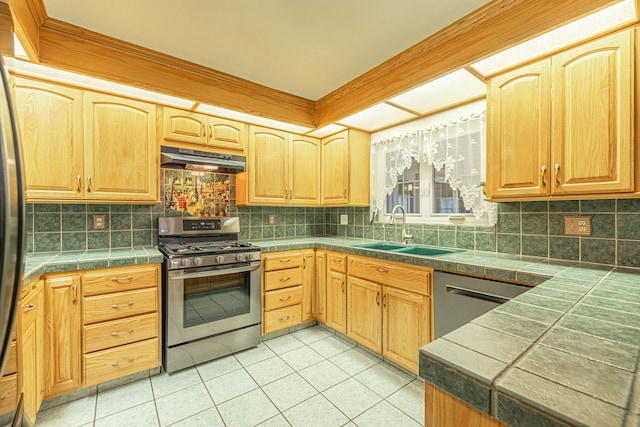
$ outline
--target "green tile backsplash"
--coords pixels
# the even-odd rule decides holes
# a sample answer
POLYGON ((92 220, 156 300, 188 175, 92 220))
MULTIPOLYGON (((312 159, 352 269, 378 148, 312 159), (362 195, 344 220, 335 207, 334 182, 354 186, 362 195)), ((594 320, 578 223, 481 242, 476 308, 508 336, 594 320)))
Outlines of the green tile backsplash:
MULTIPOLYGON (((577 261, 635 267, 640 267, 640 203, 640 199, 557 201, 501 203, 496 227, 409 224, 409 232, 414 235, 413 243, 577 261), (565 215, 589 215, 592 219, 592 237, 573 237, 563 236, 565 215)), ((157 244, 157 218, 168 214, 162 205, 139 205, 29 204, 27 210, 27 249, 29 253, 99 249, 151 245, 157 244), (106 230, 92 230, 92 216, 95 212, 106 214, 106 230)), ((322 235, 333 235, 380 240, 400 241, 401 224, 370 223, 369 207, 306 208, 302 207, 235 207, 235 180, 231 180, 230 214, 239 216, 241 225, 240 238, 244 240, 274 239, 322 235), (339 225, 340 215, 348 215, 348 225, 339 225), (275 224, 269 225, 269 214, 274 214, 275 224)))

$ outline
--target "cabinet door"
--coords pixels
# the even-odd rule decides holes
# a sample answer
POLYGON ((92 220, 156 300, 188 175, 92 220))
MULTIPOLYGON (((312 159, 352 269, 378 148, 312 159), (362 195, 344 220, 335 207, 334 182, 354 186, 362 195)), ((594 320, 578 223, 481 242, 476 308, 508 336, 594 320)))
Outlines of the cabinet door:
POLYGON ((378 353, 382 352, 382 321, 381 296, 382 287, 376 283, 358 278, 349 276, 348 280, 347 313, 347 335, 366 347, 378 353))
POLYGON ((430 341, 430 333, 431 329, 430 320, 430 299, 426 296, 385 286, 383 290, 383 343, 382 352, 383 356, 414 372, 418 372, 418 358, 419 348, 426 344, 430 341))
POLYGON ((552 82, 554 106, 552 110, 552 163, 554 173, 552 194, 604 193, 633 191, 633 148, 632 144, 633 78, 633 30, 628 30, 595 41, 552 57, 552 82))
POLYGON ((551 186, 550 143, 550 60, 545 60, 496 77, 489 82, 488 94, 487 153, 487 197, 494 198, 549 195, 551 186))
POLYGON ((346 274, 334 271, 329 271, 327 287, 327 323, 330 327, 343 334, 346 334, 346 274))
POLYGON ((16 78, 15 94, 16 114, 20 129, 28 200, 57 199, 65 200, 82 198, 84 193, 83 182, 83 146, 82 91, 22 78, 16 78))
POLYGON ((306 322, 314 319, 314 299, 316 284, 315 259, 315 252, 312 250, 303 252, 304 259, 303 266, 303 288, 302 311, 302 315, 301 322, 306 322))
POLYGON ((80 281, 79 276, 47 278, 45 280, 45 341, 44 345, 45 373, 45 396, 51 397, 72 391, 78 388, 81 383, 80 372, 81 355, 82 351, 80 339, 81 331, 79 289, 80 281))
POLYGON ((288 135, 284 132, 252 126, 250 132, 249 161, 247 167, 248 171, 249 203, 284 204, 286 200, 289 183, 287 167, 288 155, 288 135))
POLYGON ((207 116, 201 114, 172 108, 168 107, 164 107, 163 112, 163 138, 171 140, 206 145, 207 141, 207 116))
POLYGON ((127 201, 157 201, 159 190, 158 180, 159 170, 156 135, 156 105, 90 92, 85 92, 85 169, 86 179, 85 198, 90 199, 127 201))
POLYGON ((247 136, 246 125, 243 123, 225 119, 213 117, 209 117, 208 120, 209 133, 208 140, 208 145, 226 149, 238 150, 240 152, 244 152, 246 144, 247 136))
POLYGON ((291 192, 289 196, 290 203, 298 205, 318 205, 320 202, 320 181, 321 145, 319 140, 312 138, 295 135, 291 135, 290 168, 290 186, 291 192))
POLYGON ((327 324, 327 279, 328 275, 327 268, 327 252, 320 251, 316 253, 316 284, 315 315, 317 321, 327 324))
POLYGON ((21 332, 18 338, 20 342, 21 362, 20 372, 24 402, 24 409, 30 420, 34 422, 41 402, 42 374, 43 365, 42 361, 43 339, 42 316, 44 312, 43 301, 42 284, 38 283, 21 301, 19 311, 21 332))
POLYGON ((322 140, 322 204, 346 204, 348 201, 348 190, 349 168, 348 131, 344 131, 335 135, 322 140))

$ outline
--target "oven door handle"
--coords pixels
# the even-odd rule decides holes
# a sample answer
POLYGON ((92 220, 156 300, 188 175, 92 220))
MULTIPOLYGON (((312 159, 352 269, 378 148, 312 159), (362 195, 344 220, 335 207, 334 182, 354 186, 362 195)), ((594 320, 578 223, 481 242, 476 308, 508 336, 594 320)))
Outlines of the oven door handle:
POLYGON ((247 272, 254 271, 260 268, 260 263, 256 263, 248 266, 242 267, 233 268, 217 269, 202 271, 191 273, 185 273, 173 275, 170 274, 170 280, 182 280, 196 278, 208 277, 224 275, 229 274, 247 272))

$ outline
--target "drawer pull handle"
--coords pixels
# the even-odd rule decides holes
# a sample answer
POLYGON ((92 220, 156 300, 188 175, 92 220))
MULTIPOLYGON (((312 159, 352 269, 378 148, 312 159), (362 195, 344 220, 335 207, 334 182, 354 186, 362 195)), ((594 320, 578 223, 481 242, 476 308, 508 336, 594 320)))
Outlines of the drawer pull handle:
POLYGON ((291 260, 291 258, 286 258, 288 259, 279 259, 279 262, 284 263, 290 262, 291 260))
POLYGON ((290 319, 292 317, 289 315, 287 315, 286 318, 280 318, 279 321, 282 322, 290 319))
POLYGON ((282 302, 290 300, 293 297, 290 295, 284 298, 280 298, 280 301, 284 301, 282 302))
POLYGON ((114 281, 125 281, 132 280, 134 277, 130 275, 130 276, 119 278, 121 277, 113 277, 109 280, 114 281))
MULTIPOLYGON (((117 367, 119 366, 119 362, 113 362, 112 365, 113 367, 117 367)), ((133 358, 129 358, 127 361, 127 362, 131 363, 135 360, 133 358)))
POLYGON ((334 257, 333 260, 333 262, 338 263, 342 263, 342 259, 337 257, 334 257))
POLYGON ((128 331, 124 332, 119 332, 115 331, 111 333, 111 336, 118 336, 122 335, 129 334, 133 333, 135 331, 132 329, 128 329, 128 331))
POLYGON ((28 312, 36 308, 36 305, 32 303, 30 303, 27 308, 24 309, 24 312, 28 312))
POLYGON ((127 302, 129 303, 118 305, 120 304, 114 304, 113 303, 112 308, 117 309, 121 307, 122 306, 129 306, 129 307, 134 305, 134 302, 129 301, 131 302, 127 302))
POLYGON ((283 278, 278 279, 282 282, 283 282, 287 281, 291 279, 291 277, 287 277, 283 278))
POLYGON ((386 273, 390 271, 388 270, 383 268, 377 267, 376 266, 376 271, 383 273, 386 273))

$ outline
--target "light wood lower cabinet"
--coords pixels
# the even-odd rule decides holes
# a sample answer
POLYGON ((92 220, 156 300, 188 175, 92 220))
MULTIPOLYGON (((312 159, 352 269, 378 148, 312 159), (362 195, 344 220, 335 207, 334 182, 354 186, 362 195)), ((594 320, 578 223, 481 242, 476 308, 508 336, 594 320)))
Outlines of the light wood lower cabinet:
POLYGON ((326 303, 327 319, 327 325, 332 328, 341 333, 346 334, 347 328, 347 286, 346 263, 346 255, 333 252, 329 252, 327 256, 328 271, 327 272, 327 299, 326 303))
POLYGON ((372 350, 382 354, 386 358, 414 372, 418 371, 418 356, 419 348, 431 341, 431 269, 419 267, 411 267, 401 264, 355 256, 349 257, 348 276, 347 328, 346 335, 372 350))
POLYGON ((62 276, 56 275, 45 278, 45 343, 44 347, 45 371, 45 396, 52 397, 75 390, 81 386, 81 339, 80 278, 78 274, 67 274, 62 276))
POLYGON ((507 427, 502 422, 486 414, 481 412, 428 382, 425 382, 425 427, 457 427, 462 426, 485 427, 507 427))
POLYGON ((315 260, 315 265, 316 269, 315 276, 316 284, 314 308, 315 317, 317 321, 326 324, 327 322, 326 308, 327 300, 327 251, 316 251, 315 260))
POLYGON ((301 322, 307 322, 312 320, 315 318, 314 301, 314 296, 316 293, 316 289, 315 254, 315 250, 305 250, 303 253, 303 277, 302 300, 302 307, 301 322))
MULTIPOLYGON (((43 363, 44 336, 43 323, 44 306, 43 281, 38 281, 23 290, 23 297, 20 302, 18 315, 19 329, 18 340, 21 354, 19 371, 21 378, 21 390, 23 394, 23 401, 25 413, 33 424, 44 396, 43 363)), ((16 368, 15 359, 15 345, 13 365, 14 373, 16 368)))

